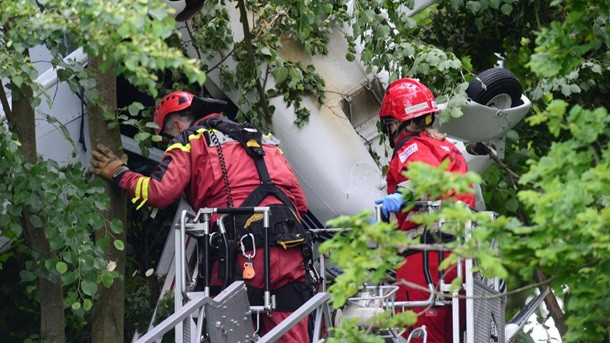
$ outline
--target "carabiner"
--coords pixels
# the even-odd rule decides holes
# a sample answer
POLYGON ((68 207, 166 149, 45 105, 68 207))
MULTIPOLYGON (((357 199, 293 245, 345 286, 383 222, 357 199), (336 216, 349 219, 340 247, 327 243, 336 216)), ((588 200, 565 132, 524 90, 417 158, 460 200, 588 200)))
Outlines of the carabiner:
POLYGON ((210 235, 209 239, 209 243, 210 247, 214 248, 215 249, 219 247, 219 246, 213 244, 213 242, 215 235, 220 235, 220 233, 216 232, 212 232, 210 235))
POLYGON ((254 235, 251 233, 244 235, 240 238, 240 245, 241 251, 243 256, 248 259, 252 259, 256 254, 256 249, 254 235), (248 235, 251 239, 252 243, 252 254, 246 254, 245 249, 244 243, 243 242, 244 238, 248 237, 248 235))

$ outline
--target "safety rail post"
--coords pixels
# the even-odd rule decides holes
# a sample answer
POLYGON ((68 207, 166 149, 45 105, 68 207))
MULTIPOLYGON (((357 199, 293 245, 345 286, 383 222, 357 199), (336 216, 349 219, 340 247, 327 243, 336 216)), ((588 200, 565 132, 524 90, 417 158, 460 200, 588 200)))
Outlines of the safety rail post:
POLYGON ((269 208, 267 208, 263 213, 264 242, 264 277, 265 275, 264 284, 264 301, 265 309, 270 310, 275 307, 275 298, 272 304, 270 289, 270 263, 269 230, 269 208))
MULTIPOLYGON (((457 322, 459 322, 459 314, 460 310, 459 297, 459 291, 455 289, 452 293, 452 317, 453 323, 452 327, 453 343, 460 343, 460 329, 459 325, 456 325, 456 318, 458 319, 457 322)), ((458 257, 457 266, 457 277, 463 280, 462 260, 458 257)))
MULTIPOLYGON (((185 277, 186 269, 185 235, 187 223, 187 218, 192 220, 195 216, 191 211, 183 210, 180 217, 180 224, 178 228, 175 228, 176 232, 175 237, 175 267, 176 271, 175 278, 176 282, 174 290, 174 312, 177 313, 184 305, 184 300, 186 297, 186 275, 185 277)), ((191 319, 190 315, 185 317, 182 321, 176 325, 175 332, 175 342, 189 342, 191 334, 191 319)))
MULTIPOLYGON (((465 260, 465 275, 466 283, 465 281, 466 304, 466 343, 474 343, 474 298, 473 300, 474 292, 474 281, 472 269, 473 267, 473 260, 469 258, 465 260)), ((466 240, 468 241, 471 237, 472 222, 467 220, 466 227, 466 240)))

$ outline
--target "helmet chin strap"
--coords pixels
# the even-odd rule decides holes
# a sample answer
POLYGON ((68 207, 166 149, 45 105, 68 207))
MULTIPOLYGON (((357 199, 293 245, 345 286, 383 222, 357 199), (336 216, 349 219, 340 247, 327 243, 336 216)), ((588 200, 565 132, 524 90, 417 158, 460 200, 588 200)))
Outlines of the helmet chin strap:
POLYGON ((420 128, 423 121, 424 127, 427 127, 433 124, 435 119, 434 115, 428 114, 423 116, 415 118, 405 121, 400 124, 396 130, 392 130, 391 128, 395 123, 390 124, 386 126, 387 133, 389 137, 390 148, 394 148, 395 140, 400 133, 405 130, 409 125, 414 124, 420 128))
POLYGON ((389 144, 392 149, 395 147, 395 132, 389 130, 388 137, 389 135, 389 144))

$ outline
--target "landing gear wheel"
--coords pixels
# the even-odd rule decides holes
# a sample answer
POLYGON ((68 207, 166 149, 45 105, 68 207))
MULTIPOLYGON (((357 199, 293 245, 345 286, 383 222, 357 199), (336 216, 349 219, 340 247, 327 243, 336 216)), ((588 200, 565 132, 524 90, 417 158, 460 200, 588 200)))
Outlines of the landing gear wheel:
POLYGON ((484 71, 477 75, 477 77, 471 81, 466 91, 469 97, 474 101, 480 104, 500 109, 506 109, 518 106, 522 104, 521 98, 522 90, 520 82, 513 73, 506 69, 502 68, 492 68, 484 71))
POLYGON ((188 20, 200 11, 205 1, 206 0, 163 0, 169 7, 174 9, 176 13, 172 14, 175 19, 180 22, 188 20))

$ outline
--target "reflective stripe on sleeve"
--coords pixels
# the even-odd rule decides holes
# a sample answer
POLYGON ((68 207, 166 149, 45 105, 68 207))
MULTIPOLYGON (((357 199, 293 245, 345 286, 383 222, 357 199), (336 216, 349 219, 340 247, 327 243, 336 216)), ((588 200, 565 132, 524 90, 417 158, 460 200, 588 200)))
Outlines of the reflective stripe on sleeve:
POLYGON ((140 199, 141 188, 144 177, 140 177, 137 182, 136 187, 134 194, 134 198, 131 199, 132 203, 136 204, 135 203, 140 199))
POLYGON ((150 177, 146 177, 142 178, 144 179, 142 183, 142 200, 140 204, 136 207, 136 210, 139 210, 147 201, 148 200, 149 188, 150 177))

